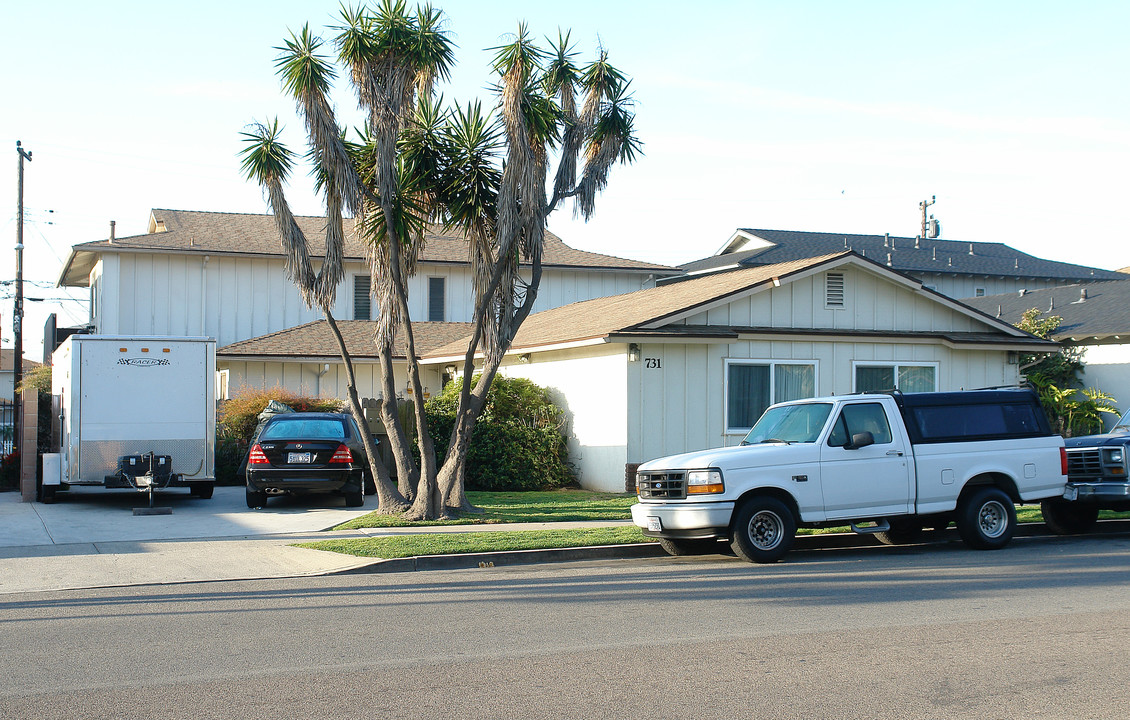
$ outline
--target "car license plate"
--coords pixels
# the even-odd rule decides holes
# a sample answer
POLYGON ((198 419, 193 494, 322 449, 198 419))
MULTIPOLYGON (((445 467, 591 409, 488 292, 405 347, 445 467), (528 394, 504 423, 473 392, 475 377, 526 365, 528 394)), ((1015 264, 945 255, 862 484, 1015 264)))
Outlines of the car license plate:
POLYGON ((661 518, 654 516, 647 516, 647 529, 650 531, 660 531, 664 528, 662 528, 661 518))
POLYGON ((313 454, 310 452, 300 453, 290 452, 288 455, 288 464, 310 464, 313 460, 313 454))

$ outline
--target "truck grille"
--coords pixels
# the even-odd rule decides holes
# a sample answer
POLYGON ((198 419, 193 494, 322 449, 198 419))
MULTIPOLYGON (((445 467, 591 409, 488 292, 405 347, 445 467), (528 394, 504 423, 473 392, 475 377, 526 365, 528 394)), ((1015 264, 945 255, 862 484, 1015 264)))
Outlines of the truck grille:
POLYGON ((676 473, 638 473, 638 494, 641 499, 686 499, 686 492, 685 473, 680 472, 676 473))
POLYGON ((1067 450, 1068 466, 1068 475, 1073 478, 1101 478, 1103 473, 1100 450, 1096 448, 1067 450))

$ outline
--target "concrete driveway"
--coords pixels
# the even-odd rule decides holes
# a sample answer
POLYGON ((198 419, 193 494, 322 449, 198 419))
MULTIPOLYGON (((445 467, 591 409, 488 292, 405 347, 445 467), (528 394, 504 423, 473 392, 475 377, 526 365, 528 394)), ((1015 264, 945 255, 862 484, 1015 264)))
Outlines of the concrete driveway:
POLYGON ((130 490, 75 487, 58 495, 55 504, 21 503, 19 493, 0 493, 0 547, 153 540, 164 540, 305 533, 325 530, 376 509, 376 497, 366 497, 366 508, 345 508, 343 498, 329 496, 271 498, 264 509, 247 509, 243 487, 217 487, 212 499, 204 500, 190 496, 186 488, 156 493, 153 504, 172 508, 172 515, 137 516, 132 513, 134 507, 148 507, 147 495, 130 490))
POLYGON ((295 576, 337 571, 365 564, 365 559, 293 547, 293 543, 325 538, 323 531, 376 508, 375 497, 366 498, 366 508, 345 508, 342 499, 330 497, 273 498, 265 509, 247 509, 242 487, 218 487, 210 500, 193 499, 185 489, 158 494, 154 505, 172 507, 172 515, 134 516, 133 507, 148 507, 146 496, 132 491, 78 488, 59 494, 56 504, 22 503, 18 492, 0 493, 0 593, 43 591, 120 585, 295 576))

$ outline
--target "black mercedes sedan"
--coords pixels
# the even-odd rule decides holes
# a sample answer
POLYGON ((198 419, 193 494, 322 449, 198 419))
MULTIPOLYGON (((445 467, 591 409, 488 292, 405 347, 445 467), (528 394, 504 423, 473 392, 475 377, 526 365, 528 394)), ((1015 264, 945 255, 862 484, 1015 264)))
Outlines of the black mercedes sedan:
POLYGON ((246 498, 248 508, 264 507, 269 495, 322 493, 342 495, 348 507, 361 507, 364 503, 365 480, 367 460, 359 429, 351 416, 344 413, 284 413, 272 417, 259 431, 248 453, 246 475, 246 498))

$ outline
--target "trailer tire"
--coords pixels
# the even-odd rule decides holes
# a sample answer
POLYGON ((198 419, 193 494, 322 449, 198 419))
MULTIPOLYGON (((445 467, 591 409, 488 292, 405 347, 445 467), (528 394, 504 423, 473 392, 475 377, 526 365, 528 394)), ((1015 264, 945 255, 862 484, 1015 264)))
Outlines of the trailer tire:
POLYGON ((253 490, 251 486, 246 486, 246 500, 248 508, 260 508, 266 506, 267 498, 266 492, 262 491, 253 490))
POLYGON ((774 563, 780 560, 791 548, 795 541, 796 521, 791 511, 781 502, 771 497, 761 496, 751 498, 740 505, 733 519, 731 541, 731 547, 737 556, 748 562, 761 563, 774 563))
POLYGON ((44 485, 41 480, 38 480, 36 488, 37 491, 36 496, 37 501, 43 504, 53 504, 56 499, 57 486, 49 485, 44 485))
POLYGON ((714 538, 698 538, 694 539, 672 538, 658 538, 659 545, 668 554, 672 556, 688 556, 718 553, 722 551, 719 541, 714 538))
POLYGON ((190 483, 190 494, 201 499, 211 499, 214 491, 214 483, 200 482, 202 483, 190 483))
POLYGON ((1015 531, 1017 522, 1014 503, 1008 495, 998 488, 990 486, 974 489, 959 505, 957 517, 957 529, 964 543, 973 549, 992 550, 1003 548, 1011 539, 1015 531))
POLYGON ((1086 533, 1092 530, 1097 522, 1099 509, 1095 506, 1066 501, 1062 498, 1050 498, 1041 502, 1041 510, 1045 524, 1052 533, 1059 535, 1069 535, 1086 533))

